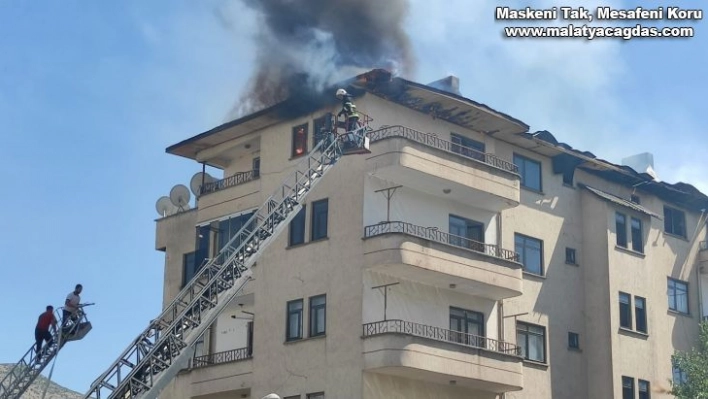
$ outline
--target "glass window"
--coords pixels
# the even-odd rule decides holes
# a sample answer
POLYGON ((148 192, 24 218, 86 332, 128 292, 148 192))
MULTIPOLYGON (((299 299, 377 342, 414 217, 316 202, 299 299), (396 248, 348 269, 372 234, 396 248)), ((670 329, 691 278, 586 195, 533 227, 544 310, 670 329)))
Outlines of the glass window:
POLYGON ((688 305, 688 287, 687 283, 683 282, 674 279, 668 278, 668 299, 669 309, 682 313, 688 314, 689 310, 688 305))
POLYGON ((301 156, 307 154, 308 131, 308 124, 306 123, 301 125, 294 127, 292 131, 292 156, 293 158, 301 156))
POLYGON ((635 218, 631 218, 631 228, 632 250, 639 252, 643 252, 643 241, 642 224, 641 220, 635 218))
POLYGON ((485 252, 484 239, 484 224, 479 222, 449 214, 449 244, 466 248, 481 252, 485 252))
POLYGON ((289 301, 287 304, 287 312, 288 316, 287 325, 286 338, 288 341, 300 339, 302 338, 303 310, 303 302, 302 298, 297 300, 289 301))
POLYGON ((622 399, 635 399, 634 396, 634 378, 623 376, 622 377, 622 399))
POLYGON ((641 399, 650 399, 650 385, 649 381, 643 380, 638 380, 638 398, 641 399))
POLYGON ((574 349, 579 349, 579 334, 577 333, 572 332, 568 332, 568 347, 574 349))
POLYGON ((631 300, 631 296, 628 294, 620 292, 619 295, 619 305, 620 321, 620 325, 622 328, 631 329, 632 327, 632 321, 631 300))
POLYGON ((521 183, 522 187, 530 188, 531 190, 542 191, 541 176, 541 163, 514 153, 513 158, 513 162, 519 169, 519 173, 521 177, 521 183))
POLYGON ((182 287, 184 287, 188 282, 192 280, 196 273, 196 263, 195 265, 196 252, 191 252, 183 255, 183 276, 182 287))
POLYGON ((326 330, 326 295, 320 295, 309 298, 309 302, 310 306, 309 311, 310 329, 309 334, 311 337, 315 336, 324 335, 326 330))
POLYGON ((545 340, 545 328, 541 326, 521 322, 517 322, 517 343, 521 348, 524 359, 545 363, 546 359, 545 340))
POLYGON ((307 394, 307 399, 325 399, 325 395, 324 392, 319 392, 317 393, 313 393, 307 394))
POLYGON ((685 372, 675 365, 672 365, 672 372, 673 382, 676 386, 677 385, 687 382, 687 375, 685 372))
POLYGON ((298 213, 292 220, 289 226, 289 246, 292 246, 302 244, 305 242, 305 226, 306 208, 304 204, 301 209, 298 213))
POLYGON ((670 207, 664 206, 664 216, 665 232, 671 234, 676 235, 682 237, 686 237, 686 227, 685 214, 681 211, 670 207))
POLYGON ((451 151, 470 158, 485 162, 485 144, 467 137, 455 133, 451 133, 451 151))
POLYGON ((253 178, 258 178, 260 175, 260 157, 255 157, 252 162, 252 172, 253 178))
POLYGON ((543 276, 543 259, 542 250, 543 248, 542 241, 537 239, 526 236, 516 233, 515 236, 515 251, 520 255, 520 260, 526 272, 543 276))
POLYGON ((616 223, 616 244, 621 247, 627 247, 627 233, 626 216, 623 214, 617 212, 615 217, 616 223))
POLYGON ((566 248, 566 263, 571 265, 575 265, 577 264, 576 255, 576 250, 573 248, 566 248))
POLYGON ((311 234, 311 240, 313 241, 326 238, 328 233, 328 199, 323 199, 312 203, 312 211, 311 234))
POLYGON ((450 307, 449 323, 451 332, 450 337, 451 341, 477 347, 485 347, 485 341, 484 314, 480 312, 453 307, 450 307))
POLYGON ((640 332, 647 333, 647 320, 646 299, 644 298, 635 296, 635 308, 636 326, 636 330, 640 332))

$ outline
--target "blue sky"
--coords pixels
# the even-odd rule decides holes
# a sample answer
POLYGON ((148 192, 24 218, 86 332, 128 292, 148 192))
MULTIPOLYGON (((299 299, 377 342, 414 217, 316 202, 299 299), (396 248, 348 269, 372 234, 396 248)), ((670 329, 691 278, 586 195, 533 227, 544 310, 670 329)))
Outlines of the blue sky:
MULTIPOLYGON (((53 380, 82 393, 160 310, 164 255, 154 250, 155 201, 177 183, 187 184, 199 165, 164 153, 165 147, 222 123, 232 107, 253 67, 255 19, 235 1, 199 0, 96 2, 70 0, 23 2, 0 0, 0 171, 5 203, 0 211, 3 278, 0 285, 9 314, 0 331, 0 363, 15 363, 32 342, 35 318, 48 303, 59 307, 76 282, 84 283, 83 300, 98 303, 89 312, 95 328, 84 341, 67 346, 58 359, 53 380)), ((549 130, 560 140, 614 162, 628 155, 646 151, 654 153, 656 169, 661 180, 690 182, 708 193, 708 146, 702 118, 708 111, 704 96, 708 66, 708 25, 703 21, 693 24, 697 37, 686 39, 583 40, 511 40, 500 37, 503 25, 492 21, 497 2, 449 0, 444 4, 413 0, 408 24, 418 63, 414 80, 427 83, 453 73, 460 78, 462 94, 525 121, 535 130, 549 130)), ((646 2, 607 1, 581 3, 614 6, 646 6, 646 2)), ((684 0, 683 7, 701 7, 702 2, 684 0)), ((544 0, 534 5, 563 5, 544 0)))

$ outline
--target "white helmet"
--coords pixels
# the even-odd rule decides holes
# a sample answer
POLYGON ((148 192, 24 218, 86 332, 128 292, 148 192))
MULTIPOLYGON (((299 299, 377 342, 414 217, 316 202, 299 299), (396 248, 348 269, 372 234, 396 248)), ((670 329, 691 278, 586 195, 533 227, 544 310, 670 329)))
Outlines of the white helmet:
POLYGON ((343 97, 347 95, 347 94, 346 90, 339 88, 336 92, 336 96, 338 99, 342 99, 343 97))

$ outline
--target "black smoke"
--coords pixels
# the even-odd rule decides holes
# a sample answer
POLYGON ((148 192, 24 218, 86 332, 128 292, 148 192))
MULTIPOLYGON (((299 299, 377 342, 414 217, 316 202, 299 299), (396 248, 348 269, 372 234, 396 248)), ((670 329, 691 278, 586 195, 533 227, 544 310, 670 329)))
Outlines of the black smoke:
POLYGON ((372 68, 383 68, 402 75, 411 75, 414 62, 409 39, 403 27, 409 5, 407 0, 243 0, 244 4, 259 13, 261 30, 256 35, 257 56, 254 74, 249 81, 247 89, 235 108, 233 116, 238 116, 270 106, 292 96, 312 97, 303 91, 319 92, 329 85, 372 68))

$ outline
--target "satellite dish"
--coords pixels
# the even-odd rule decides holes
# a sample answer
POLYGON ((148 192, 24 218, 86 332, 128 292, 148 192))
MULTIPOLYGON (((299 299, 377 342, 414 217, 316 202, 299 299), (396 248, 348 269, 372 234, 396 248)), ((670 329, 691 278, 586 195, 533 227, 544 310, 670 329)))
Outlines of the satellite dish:
POLYGON ((163 217, 174 214, 177 210, 177 208, 172 202, 170 197, 165 196, 161 196, 156 203, 156 209, 159 215, 163 217))
POLYGON ((190 194, 189 190, 185 185, 179 184, 173 187, 170 192, 170 199, 173 204, 180 210, 184 210, 189 209, 190 194))
POLYGON ((192 193, 197 197, 200 195, 200 187, 203 183, 205 184, 213 182, 217 180, 208 174, 209 173, 197 172, 192 178, 190 182, 190 188, 192 193))

